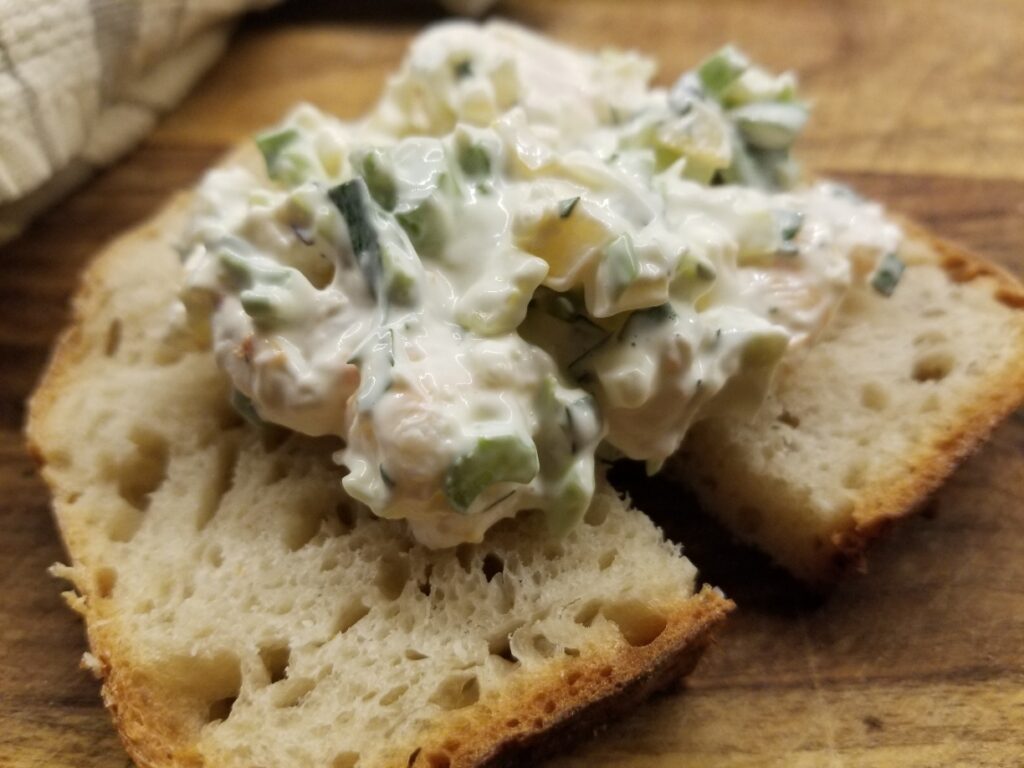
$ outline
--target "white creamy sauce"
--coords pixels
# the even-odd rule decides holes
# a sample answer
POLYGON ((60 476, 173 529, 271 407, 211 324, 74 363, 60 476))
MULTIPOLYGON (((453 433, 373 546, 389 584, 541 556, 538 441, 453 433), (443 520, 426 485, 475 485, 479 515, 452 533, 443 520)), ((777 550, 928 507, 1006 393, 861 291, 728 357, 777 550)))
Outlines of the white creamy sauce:
POLYGON ((311 435, 338 435, 345 443, 335 458, 347 469, 343 487, 380 516, 407 519, 417 539, 434 548, 479 540, 494 522, 525 508, 546 510, 553 531, 565 530, 580 519, 594 491, 596 451, 601 442, 656 469, 678 447, 692 422, 713 412, 757 407, 785 351, 813 341, 853 282, 869 280, 883 256, 898 251, 901 235, 880 208, 830 184, 784 189, 792 170, 786 149, 805 118, 790 76, 772 77, 727 49, 670 91, 649 87, 653 64, 632 53, 583 54, 506 24, 436 26, 418 39, 376 108, 361 122, 345 123, 304 105, 258 141, 268 168, 258 172, 236 167, 212 171, 201 184, 190 230, 184 303, 194 326, 212 338, 214 352, 250 415, 311 435))

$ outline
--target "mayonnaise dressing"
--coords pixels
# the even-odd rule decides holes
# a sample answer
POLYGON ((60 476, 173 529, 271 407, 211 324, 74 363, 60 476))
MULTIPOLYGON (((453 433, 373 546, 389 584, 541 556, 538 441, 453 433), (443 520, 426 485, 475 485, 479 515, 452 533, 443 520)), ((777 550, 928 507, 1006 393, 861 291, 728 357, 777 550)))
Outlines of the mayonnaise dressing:
POLYGON ((305 434, 338 436, 344 442, 336 456, 347 492, 382 517, 406 519, 418 540, 433 548, 480 540, 490 525, 523 509, 543 509, 556 532, 580 520, 595 489, 595 452, 601 442, 656 469, 676 449, 692 422, 712 412, 757 407, 785 351, 814 341, 853 282, 866 280, 883 257, 898 250, 901 234, 880 209, 831 184, 785 189, 793 174, 787 149, 805 117, 790 75, 772 77, 727 48, 668 91, 648 86, 654 65, 636 54, 583 54, 510 25, 454 23, 438 26, 419 37, 376 108, 362 121, 347 124, 305 105, 257 141, 266 162, 265 172, 234 167, 211 171, 200 186, 189 230, 183 302, 198 332, 210 334, 214 353, 247 413, 305 434))

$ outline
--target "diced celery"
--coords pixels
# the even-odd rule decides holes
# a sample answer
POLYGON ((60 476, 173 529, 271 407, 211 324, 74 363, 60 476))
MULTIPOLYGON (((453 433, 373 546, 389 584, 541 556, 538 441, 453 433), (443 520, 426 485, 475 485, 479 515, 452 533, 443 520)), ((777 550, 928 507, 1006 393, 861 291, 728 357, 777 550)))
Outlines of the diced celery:
POLYGON ((728 86, 721 95, 723 106, 734 107, 755 102, 776 101, 792 101, 796 95, 796 82, 792 74, 788 73, 776 76, 770 74, 758 67, 750 67, 728 86))
POLYGON ((230 250, 225 249, 218 252, 217 257, 221 268, 228 281, 237 289, 248 288, 260 284, 280 285, 287 281, 293 273, 292 269, 264 263, 258 263, 253 259, 246 258, 230 250))
POLYGON ((567 471, 545 509, 547 527, 551 534, 557 536, 564 535, 579 523, 593 499, 594 482, 592 465, 586 461, 577 461, 567 471))
POLYGON ((381 252, 381 260, 386 293, 389 301, 397 305, 408 306, 414 304, 418 294, 416 277, 401 259, 397 257, 393 249, 382 245, 381 252))
POLYGON ((459 166, 468 177, 480 177, 489 175, 491 171, 491 158, 485 147, 467 140, 459 145, 457 151, 457 158, 459 166))
POLYGON ((282 151, 299 137, 299 132, 293 128, 271 130, 255 136, 255 142, 264 159, 268 175, 273 179, 276 175, 275 170, 282 151))
POLYGON ((735 122, 743 138, 751 145, 761 149, 772 150, 782 150, 790 147, 807 121, 808 113, 805 106, 795 103, 776 103, 766 102, 750 104, 733 110, 729 113, 735 122))
POLYGON ((892 295, 901 279, 905 269, 905 264, 895 253, 889 252, 884 256, 871 279, 871 285, 880 294, 887 297, 892 295))
POLYGON ((405 231, 419 255, 425 258, 437 258, 441 256, 448 236, 447 223, 439 201, 430 196, 411 209, 396 213, 396 219, 405 231))
POLYGON ((444 490, 453 508, 465 513, 478 495, 494 484, 508 482, 525 484, 533 480, 539 470, 538 454, 533 442, 514 435, 481 436, 471 449, 455 460, 445 476, 444 490))
POLYGON ((366 183, 370 195, 376 203, 386 210, 393 210, 398 201, 398 191, 395 177, 389 161, 383 152, 378 149, 372 149, 362 158, 360 171, 366 183))
POLYGON ((697 72, 701 84, 707 92, 715 96, 720 94, 739 77, 750 66, 750 62, 744 54, 731 45, 727 45, 706 59, 699 66, 697 72))
POLYGON ((282 321, 282 307, 276 297, 267 291, 250 289, 240 292, 239 299, 243 309, 254 321, 258 326, 269 327, 278 324, 282 321))

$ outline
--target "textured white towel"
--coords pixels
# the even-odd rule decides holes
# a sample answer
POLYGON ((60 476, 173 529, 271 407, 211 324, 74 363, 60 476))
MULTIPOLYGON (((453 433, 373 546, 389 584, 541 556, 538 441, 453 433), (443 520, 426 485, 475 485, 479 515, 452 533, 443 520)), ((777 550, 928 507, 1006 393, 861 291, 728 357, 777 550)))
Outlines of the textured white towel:
MULTIPOLYGON (((98 167, 110 163, 136 144, 152 127, 159 115, 176 105, 225 48, 233 19, 247 10, 269 6, 279 0, 0 0, 0 244, 17 235, 34 215, 78 184, 98 167)), ((440 0, 452 11, 477 15, 491 5, 493 0, 440 0)))
POLYGON ((16 235, 32 215, 86 177, 94 168, 109 163, 134 145, 151 128, 159 114, 174 106, 225 48, 232 19, 247 9, 269 5, 275 0, 0 0, 0 243, 16 235))

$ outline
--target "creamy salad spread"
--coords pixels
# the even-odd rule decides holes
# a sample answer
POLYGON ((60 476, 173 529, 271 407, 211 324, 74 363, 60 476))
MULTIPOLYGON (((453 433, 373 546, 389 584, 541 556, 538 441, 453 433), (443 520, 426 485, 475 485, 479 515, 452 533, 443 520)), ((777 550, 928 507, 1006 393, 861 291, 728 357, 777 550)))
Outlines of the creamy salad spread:
POLYGON ((800 186, 788 150, 808 116, 791 75, 772 76, 729 47, 712 56, 668 90, 649 86, 654 64, 634 53, 583 54, 505 23, 436 26, 418 39, 376 108, 363 121, 348 123, 301 105, 279 127, 256 138, 265 167, 215 169, 201 184, 189 231, 183 303, 193 327, 210 336, 217 361, 235 385, 235 405, 247 416, 311 435, 338 435, 345 446, 336 454, 346 491, 381 517, 407 519, 416 538, 432 548, 479 540, 492 524, 523 509, 544 509, 554 532, 579 522, 595 489, 595 454, 602 445, 656 469, 678 447, 692 422, 715 412, 757 407, 786 351, 813 341, 852 284, 868 281, 888 295, 900 277, 900 232, 880 210, 837 184, 800 186))

